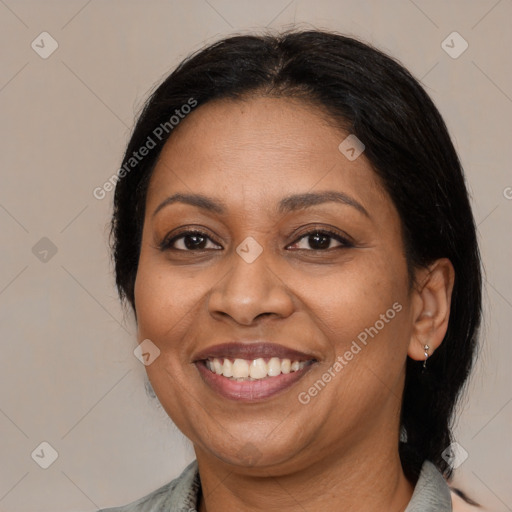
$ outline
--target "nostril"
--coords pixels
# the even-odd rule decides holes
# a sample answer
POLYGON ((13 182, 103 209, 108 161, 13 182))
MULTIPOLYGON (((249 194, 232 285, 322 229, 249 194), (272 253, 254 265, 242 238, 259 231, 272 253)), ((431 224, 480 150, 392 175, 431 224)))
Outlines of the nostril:
POLYGON ((258 314, 255 318, 255 320, 261 317, 266 317, 274 315, 275 314, 270 312, 266 312, 264 313, 258 314))

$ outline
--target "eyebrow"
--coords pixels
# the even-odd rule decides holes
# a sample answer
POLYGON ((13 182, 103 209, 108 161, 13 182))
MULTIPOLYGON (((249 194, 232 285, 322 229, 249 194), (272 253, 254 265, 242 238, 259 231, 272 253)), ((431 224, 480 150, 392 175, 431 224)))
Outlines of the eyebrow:
POLYGON ((190 194, 176 193, 167 198, 157 207, 153 213, 153 217, 162 209, 167 206, 178 202, 198 207, 205 210, 220 214, 226 213, 227 207, 220 201, 201 194, 190 194))
MULTIPOLYGON (((332 191, 326 191, 322 192, 295 194, 282 199, 278 205, 278 209, 279 213, 285 213, 293 211, 305 209, 313 206, 329 202, 335 202, 350 206, 354 208, 367 217, 370 218, 368 211, 356 200, 344 193, 332 191)), ((153 213, 153 217, 166 206, 176 203, 182 203, 191 205, 218 214, 224 214, 227 210, 225 203, 216 199, 200 194, 189 194, 177 193, 170 196, 160 203, 153 213)))
POLYGON ((279 212, 283 213, 307 208, 316 205, 328 202, 335 202, 350 206, 354 208, 367 217, 370 218, 368 211, 358 201, 344 193, 332 191, 325 191, 323 192, 298 194, 286 197, 279 202, 279 212))

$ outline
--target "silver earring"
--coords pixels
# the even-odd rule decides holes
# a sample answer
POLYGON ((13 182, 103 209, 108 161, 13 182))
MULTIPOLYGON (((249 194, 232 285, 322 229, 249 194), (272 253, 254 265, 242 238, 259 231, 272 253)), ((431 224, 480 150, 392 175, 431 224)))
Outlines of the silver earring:
POLYGON ((423 363, 423 367, 425 370, 427 362, 427 361, 429 357, 429 353, 428 352, 430 348, 428 344, 427 343, 424 347, 424 351, 425 359, 423 363))

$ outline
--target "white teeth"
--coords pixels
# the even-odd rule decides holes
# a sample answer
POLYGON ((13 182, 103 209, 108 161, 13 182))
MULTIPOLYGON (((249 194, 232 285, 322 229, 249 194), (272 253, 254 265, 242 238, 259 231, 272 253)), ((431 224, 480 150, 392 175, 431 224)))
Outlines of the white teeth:
POLYGON ((233 377, 236 378, 245 378, 249 377, 249 365, 247 361, 243 359, 235 359, 232 367, 233 377))
POLYGON ((249 372, 249 376, 254 379, 261 379, 267 377, 267 365, 264 359, 260 358, 252 361, 250 365, 249 372))
POLYGON ((223 368, 223 372, 222 372, 225 377, 233 377, 233 363, 228 359, 224 359, 223 368))
POLYGON ((274 357, 269 360, 268 367, 268 375, 271 376, 276 376, 280 375, 281 371, 281 361, 278 357, 274 357))
POLYGON ((238 359, 231 360, 215 358, 212 360, 205 360, 206 367, 212 372, 234 380, 257 380, 298 371, 304 368, 310 362, 306 361, 292 361, 289 359, 282 359, 273 357, 267 362, 262 358, 252 360, 238 359))
POLYGON ((220 360, 216 358, 213 361, 214 372, 220 375, 223 373, 223 366, 220 360))

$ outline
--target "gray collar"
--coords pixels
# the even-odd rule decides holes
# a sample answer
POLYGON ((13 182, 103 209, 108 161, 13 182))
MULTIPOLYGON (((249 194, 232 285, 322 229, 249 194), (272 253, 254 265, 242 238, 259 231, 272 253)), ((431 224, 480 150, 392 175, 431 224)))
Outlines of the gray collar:
POLYGON ((449 488, 443 477, 436 467, 429 461, 425 461, 422 466, 420 475, 414 490, 413 495, 405 512, 452 512, 452 502, 449 488))
MULTIPOLYGON (((197 512, 198 498, 200 490, 200 482, 197 461, 192 461, 179 477, 148 495, 126 506, 100 510, 100 512, 197 512)), ((413 495, 405 512, 452 512, 451 497, 449 488, 441 474, 431 462, 425 461, 422 467, 413 495)))

